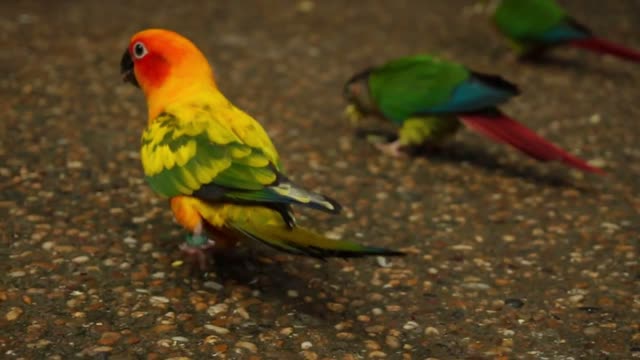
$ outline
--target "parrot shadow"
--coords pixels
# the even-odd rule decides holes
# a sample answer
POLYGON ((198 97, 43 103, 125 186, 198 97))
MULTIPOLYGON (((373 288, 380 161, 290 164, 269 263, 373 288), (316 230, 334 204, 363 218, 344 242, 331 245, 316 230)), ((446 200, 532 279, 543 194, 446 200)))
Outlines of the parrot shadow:
POLYGON ((466 162, 473 166, 485 169, 485 170, 501 172, 508 176, 512 177, 519 178, 548 186, 559 188, 570 188, 582 191, 588 191, 588 189, 573 182, 562 175, 553 173, 549 174, 543 174, 529 166, 523 166, 519 164, 507 163, 499 161, 495 154, 493 154, 485 147, 473 145, 467 143, 450 141, 444 144, 423 146, 415 150, 412 155, 415 157, 424 157, 433 162, 450 163, 455 163, 466 162))
POLYGON ((628 78, 625 73, 608 68, 592 66, 589 62, 585 61, 581 58, 564 58, 553 54, 553 53, 544 52, 539 54, 520 57, 518 57, 518 62, 527 65, 545 69, 552 69, 566 71, 571 70, 583 72, 587 72, 590 74, 596 74, 603 77, 614 79, 619 79, 628 78))
MULTIPOLYGON (((453 140, 446 141, 448 142, 437 144, 427 144, 409 149, 408 153, 412 158, 423 157, 433 162, 450 163, 454 163, 467 162, 474 166, 486 169, 492 171, 501 171, 507 175, 513 177, 521 178, 554 187, 565 188, 571 188, 583 191, 589 190, 572 182, 563 177, 554 174, 548 175, 542 174, 530 167, 514 166, 502 163, 496 159, 496 156, 488 151, 486 147, 475 146, 470 144, 453 140)), ((356 130, 356 137, 372 142, 391 142, 397 140, 397 134, 391 131, 376 129, 366 129, 360 128, 356 130)))
MULTIPOLYGON (((475 146, 463 142, 452 140, 446 142, 438 144, 425 144, 421 146, 412 148, 408 151, 409 155, 413 158, 423 157, 433 162, 448 163, 455 163, 466 162, 474 166, 486 169, 492 171, 501 171, 507 175, 513 177, 521 178, 554 187, 567 188, 571 188, 583 191, 588 190, 556 174, 548 175, 542 174, 530 167, 514 166, 502 163, 496 159, 496 156, 488 151, 486 147, 475 146)), ((372 142, 391 142, 397 139, 397 134, 391 131, 376 129, 363 129, 361 128, 356 130, 356 137, 372 142)))
MULTIPOLYGON (((327 311, 326 303, 339 303, 337 299, 342 296, 337 289, 344 286, 335 284, 342 281, 331 275, 329 266, 335 266, 335 261, 322 261, 291 255, 286 256, 258 247, 242 246, 230 251, 214 255, 211 270, 208 279, 213 280, 224 286, 220 291, 225 298, 233 296, 233 289, 240 286, 259 291, 258 297, 270 303, 280 305, 280 312, 292 313, 295 317, 304 318, 304 322, 316 325, 321 325, 327 321, 340 321, 345 315, 349 316, 349 308, 343 313, 327 311), (317 266, 318 261, 322 266, 317 266)), ((207 280, 200 277, 198 287, 207 280)))

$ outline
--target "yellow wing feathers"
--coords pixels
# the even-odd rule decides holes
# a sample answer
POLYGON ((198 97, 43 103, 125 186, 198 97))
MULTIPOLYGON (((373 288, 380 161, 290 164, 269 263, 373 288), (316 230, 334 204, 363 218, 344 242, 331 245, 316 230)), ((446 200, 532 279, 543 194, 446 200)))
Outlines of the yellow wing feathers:
POLYGON ((141 158, 145 175, 154 190, 164 196, 189 195, 203 186, 216 181, 217 177, 223 186, 238 182, 240 188, 258 188, 276 181, 279 164, 277 152, 265 131, 255 120, 226 101, 222 101, 219 97, 214 97, 215 101, 175 104, 169 106, 150 123, 142 136, 141 158))
POLYGON ((176 221, 194 234, 189 236, 184 248, 192 254, 199 254, 200 265, 204 268, 204 252, 211 246, 206 237, 236 240, 241 238, 257 240, 284 251, 318 257, 332 256, 399 255, 399 253, 379 248, 362 246, 348 241, 334 241, 296 225, 291 205, 299 205, 332 213, 340 212, 340 205, 330 198, 302 189, 291 183, 281 171, 278 154, 266 131, 256 120, 229 102, 216 86, 211 67, 202 53, 190 40, 174 32, 160 29, 152 29, 140 32, 133 36, 120 64, 124 79, 141 88, 147 101, 148 123, 141 140, 141 159, 146 180, 156 193, 169 198, 176 221))

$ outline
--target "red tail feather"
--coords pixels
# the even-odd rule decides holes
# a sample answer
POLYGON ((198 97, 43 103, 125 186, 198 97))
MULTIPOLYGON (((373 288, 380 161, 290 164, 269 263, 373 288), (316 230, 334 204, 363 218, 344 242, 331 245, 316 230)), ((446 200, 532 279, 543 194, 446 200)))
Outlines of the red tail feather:
POLYGON ((460 119, 467 127, 496 141, 509 144, 526 154, 540 161, 560 161, 568 165, 584 171, 602 174, 604 174, 603 170, 588 164, 584 161, 572 155, 555 145, 551 143, 516 121, 501 114, 494 115, 476 114, 459 116, 460 119))
POLYGON ((636 62, 640 62, 640 51, 633 50, 600 38, 591 37, 586 39, 574 41, 570 43, 573 46, 589 50, 600 53, 612 55, 624 59, 636 62))

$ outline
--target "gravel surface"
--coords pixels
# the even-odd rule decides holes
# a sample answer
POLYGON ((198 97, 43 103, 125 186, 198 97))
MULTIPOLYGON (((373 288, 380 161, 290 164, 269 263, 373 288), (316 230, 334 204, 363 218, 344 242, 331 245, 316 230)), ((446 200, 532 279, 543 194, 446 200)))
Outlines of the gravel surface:
MULTIPOLYGON (((0 262, 0 357, 8 359, 135 358, 158 359, 572 359, 627 359, 640 356, 640 273, 638 248, 640 228, 640 86, 640 65, 568 49, 555 51, 550 62, 538 65, 519 65, 478 8, 465 1, 290 1, 5 1, 0 4, 0 179, 0 262), (345 205, 344 217, 302 211, 301 221, 331 235, 406 250, 410 256, 387 263, 373 259, 320 261, 275 253, 269 249, 246 245, 216 261, 216 270, 200 278, 178 263, 184 233, 173 221, 166 201, 155 196, 143 180, 138 152, 146 111, 141 91, 120 82, 119 58, 133 33, 150 26, 175 29, 193 39, 214 63, 220 87, 233 101, 262 122, 278 146, 289 174, 305 186, 331 195, 345 205), (569 150, 605 168, 607 176, 584 175, 557 164, 540 164, 466 131, 437 151, 411 160, 385 158, 360 138, 342 115, 341 84, 357 70, 397 56, 428 52, 465 63, 480 71, 500 73, 520 85, 524 93, 503 108, 569 150)), ((573 14, 602 35, 640 49, 640 3, 636 1, 562 0, 573 14)))

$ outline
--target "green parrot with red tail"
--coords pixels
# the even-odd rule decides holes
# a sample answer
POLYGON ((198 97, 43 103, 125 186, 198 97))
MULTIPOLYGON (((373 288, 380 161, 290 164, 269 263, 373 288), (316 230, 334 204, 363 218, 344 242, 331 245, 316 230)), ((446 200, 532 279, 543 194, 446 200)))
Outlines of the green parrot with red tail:
POLYGON ((589 29, 572 18, 553 0, 501 0, 495 10, 492 20, 499 32, 509 39, 513 46, 522 58, 532 58, 542 54, 550 48, 560 46, 571 46, 609 55, 635 62, 640 62, 640 51, 630 49, 623 46, 598 37, 589 29))
POLYGON ((428 143, 438 142, 453 134, 463 125, 478 133, 498 142, 510 145, 525 154, 540 161, 559 161, 569 166, 586 172, 603 173, 600 169, 556 146, 499 110, 498 106, 520 93, 516 86, 500 77, 472 71, 460 64, 442 60, 426 55, 417 55, 391 61, 381 66, 368 69, 355 75, 345 84, 344 95, 349 104, 346 112, 354 122, 365 115, 372 115, 389 120, 400 127, 397 140, 390 143, 376 145, 385 153, 396 156, 406 154, 406 150, 428 143))

